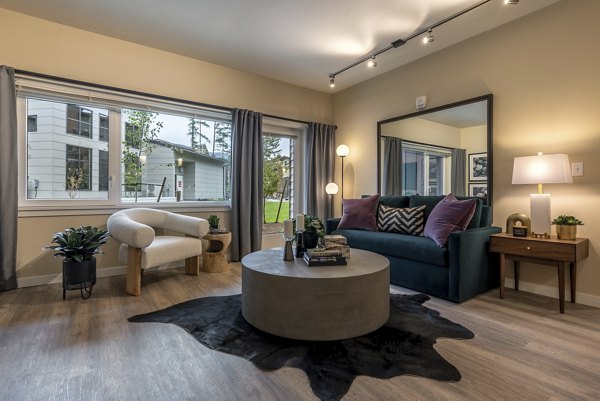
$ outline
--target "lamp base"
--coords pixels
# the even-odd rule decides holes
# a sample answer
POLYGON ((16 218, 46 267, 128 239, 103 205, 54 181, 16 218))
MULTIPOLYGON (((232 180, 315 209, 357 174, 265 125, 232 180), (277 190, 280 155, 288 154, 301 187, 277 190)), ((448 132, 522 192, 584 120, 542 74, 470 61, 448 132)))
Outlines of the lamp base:
POLYGON ((551 228, 551 194, 531 194, 530 197, 531 230, 532 237, 537 238, 550 238, 551 228))

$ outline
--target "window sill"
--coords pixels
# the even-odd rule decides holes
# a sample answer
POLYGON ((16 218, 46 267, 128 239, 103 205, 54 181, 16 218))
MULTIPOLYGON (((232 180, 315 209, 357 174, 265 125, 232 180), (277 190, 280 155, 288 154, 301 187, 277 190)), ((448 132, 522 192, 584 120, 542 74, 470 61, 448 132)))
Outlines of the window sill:
POLYGON ((88 205, 56 206, 44 205, 46 206, 20 205, 17 217, 22 218, 52 216, 102 215, 109 215, 121 210, 138 207, 146 207, 169 211, 188 213, 229 212, 231 208, 230 202, 214 202, 196 203, 192 202, 164 203, 151 202, 143 203, 140 202, 136 203, 124 203, 117 205, 88 205))

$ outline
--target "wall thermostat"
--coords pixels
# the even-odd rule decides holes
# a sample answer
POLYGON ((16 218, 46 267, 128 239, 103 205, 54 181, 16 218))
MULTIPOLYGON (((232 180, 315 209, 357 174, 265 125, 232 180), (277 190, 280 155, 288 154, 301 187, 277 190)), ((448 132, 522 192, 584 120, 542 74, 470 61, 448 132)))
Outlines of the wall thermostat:
POLYGON ((426 103, 427 99, 426 96, 420 96, 416 98, 416 106, 417 110, 421 110, 426 108, 426 103))

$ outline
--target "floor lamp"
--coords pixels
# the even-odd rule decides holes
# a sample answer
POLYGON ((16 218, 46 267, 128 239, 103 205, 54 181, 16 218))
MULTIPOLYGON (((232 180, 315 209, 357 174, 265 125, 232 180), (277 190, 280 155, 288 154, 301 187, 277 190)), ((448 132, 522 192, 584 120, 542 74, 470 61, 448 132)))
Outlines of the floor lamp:
POLYGON ((325 189, 326 193, 330 196, 330 211, 331 215, 327 217, 330 218, 334 218, 333 213, 334 205, 333 198, 334 200, 334 195, 338 193, 338 185, 333 182, 331 182, 326 185, 325 189))
POLYGON ((341 144, 336 149, 336 155, 341 158, 341 187, 342 209, 342 215, 343 213, 343 209, 344 189, 344 158, 348 156, 349 154, 349 149, 347 145, 341 144))
POLYGON ((536 156, 517 157, 514 159, 512 184, 538 184, 538 194, 530 194, 531 231, 531 235, 535 237, 550 238, 551 224, 551 198, 550 194, 544 194, 542 184, 551 184, 572 183, 572 179, 569 160, 567 154, 556 154, 544 155, 540 153, 536 156))

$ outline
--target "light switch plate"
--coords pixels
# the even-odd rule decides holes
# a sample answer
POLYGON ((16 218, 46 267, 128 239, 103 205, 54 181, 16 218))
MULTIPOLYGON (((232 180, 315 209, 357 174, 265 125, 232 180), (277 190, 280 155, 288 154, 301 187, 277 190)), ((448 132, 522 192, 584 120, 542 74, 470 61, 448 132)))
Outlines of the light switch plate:
POLYGON ((583 162, 573 162, 572 165, 572 176, 582 176, 584 175, 584 171, 583 162))

